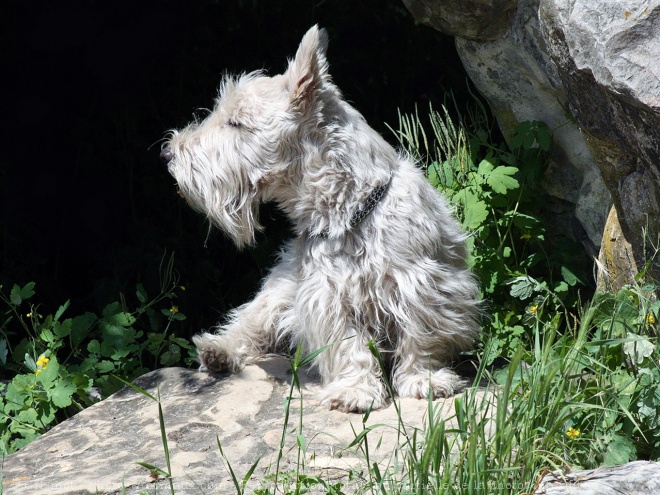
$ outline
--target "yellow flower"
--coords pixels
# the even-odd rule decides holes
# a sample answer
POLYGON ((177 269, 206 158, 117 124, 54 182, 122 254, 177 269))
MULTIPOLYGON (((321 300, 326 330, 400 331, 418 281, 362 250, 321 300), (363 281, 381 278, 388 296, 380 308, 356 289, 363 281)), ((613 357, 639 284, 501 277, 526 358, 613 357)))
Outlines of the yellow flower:
POLYGON ((178 287, 183 291, 187 290, 186 289, 186 287, 182 285, 178 287))
POLYGON ((44 368, 45 369, 50 359, 44 356, 44 354, 41 354, 36 362, 37 368, 35 371, 35 375, 38 376, 41 372, 44 368))
POLYGON ((533 315, 535 315, 537 313, 538 309, 538 305, 536 304, 533 305, 529 307, 529 312, 533 315))
POLYGON ((645 321, 647 325, 652 325, 656 323, 656 319, 653 313, 649 313, 646 317, 645 321))
POLYGON ((570 438, 574 440, 575 439, 580 435, 580 430, 572 427, 568 427, 570 428, 566 431, 566 435, 570 438))
POLYGON ((521 235, 521 239, 526 240, 527 240, 531 239, 532 235, 528 233, 521 235))
POLYGON ((169 311, 173 314, 178 313, 179 311, 178 307, 176 305, 172 305, 172 306, 169 311))

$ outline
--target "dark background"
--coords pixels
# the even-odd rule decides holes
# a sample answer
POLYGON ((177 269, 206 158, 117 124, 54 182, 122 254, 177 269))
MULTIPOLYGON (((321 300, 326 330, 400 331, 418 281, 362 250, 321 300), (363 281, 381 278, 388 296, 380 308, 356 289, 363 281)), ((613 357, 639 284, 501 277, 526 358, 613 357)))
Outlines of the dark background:
POLYGON ((0 7, 0 52, 2 91, 0 177, 0 282, 6 295, 14 283, 37 282, 35 300, 42 304, 42 314, 50 314, 67 299, 72 299, 71 315, 100 309, 123 293, 131 300, 137 282, 144 283, 150 293, 158 290, 159 265, 165 253, 175 253, 175 266, 186 289, 177 303, 187 316, 185 329, 190 334, 210 325, 229 308, 246 300, 273 259, 273 252, 286 233, 285 222, 273 207, 263 213, 267 229, 256 248, 239 252, 216 230, 209 231, 207 222, 176 195, 174 182, 157 158, 166 130, 186 125, 196 109, 211 108, 222 74, 265 68, 271 73, 281 73, 306 30, 316 22, 329 31, 331 75, 348 100, 393 144, 396 140, 384 123, 397 127, 397 110, 412 112, 417 104, 424 114, 432 100, 438 107, 450 89, 460 102, 466 100, 467 82, 451 38, 416 23, 399 0, 255 1, 199 1, 121 2, 92 0, 84 2, 4 2, 0 7))

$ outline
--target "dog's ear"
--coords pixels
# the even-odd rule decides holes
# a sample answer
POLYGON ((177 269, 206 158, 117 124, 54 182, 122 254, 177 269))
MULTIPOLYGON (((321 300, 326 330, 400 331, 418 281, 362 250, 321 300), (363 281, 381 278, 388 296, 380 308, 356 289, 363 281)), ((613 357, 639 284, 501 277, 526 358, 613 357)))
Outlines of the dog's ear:
POLYGON ((292 106, 301 110, 307 109, 313 101, 319 88, 329 79, 328 70, 328 63, 326 57, 328 38, 326 31, 315 25, 305 34, 297 51, 295 58, 289 62, 289 66, 285 74, 292 106))

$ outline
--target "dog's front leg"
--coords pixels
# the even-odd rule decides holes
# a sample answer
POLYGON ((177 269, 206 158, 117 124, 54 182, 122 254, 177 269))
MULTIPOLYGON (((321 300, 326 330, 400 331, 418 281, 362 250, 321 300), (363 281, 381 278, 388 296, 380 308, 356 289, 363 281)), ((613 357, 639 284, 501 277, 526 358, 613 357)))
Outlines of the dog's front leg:
POLYGON ((215 372, 229 371, 234 372, 241 370, 244 365, 252 362, 257 358, 274 350, 280 339, 290 333, 295 325, 292 312, 292 307, 295 296, 297 283, 295 276, 289 265, 283 262, 276 266, 266 278, 261 289, 253 300, 235 309, 228 315, 227 322, 217 327, 215 333, 203 333, 192 338, 197 348, 199 360, 201 364, 200 369, 215 372))
POLYGON ((327 266, 311 264, 304 267, 295 304, 297 318, 300 323, 300 336, 299 341, 304 343, 306 352, 312 352, 325 348, 316 358, 314 363, 317 367, 324 387, 318 395, 322 405, 347 412, 362 412, 371 407, 377 409, 385 406, 387 397, 382 379, 382 371, 376 358, 369 349, 369 341, 375 338, 375 332, 364 323, 356 314, 355 306, 350 294, 353 283, 340 283, 345 277, 341 272, 335 271, 326 272, 327 266))
POLYGON ((387 401, 387 396, 382 378, 382 371, 377 360, 369 349, 367 336, 355 332, 351 328, 347 333, 355 335, 335 343, 317 357, 317 362, 325 386, 320 393, 321 404, 333 409, 349 412, 361 413, 370 408, 379 409, 385 406, 387 401))

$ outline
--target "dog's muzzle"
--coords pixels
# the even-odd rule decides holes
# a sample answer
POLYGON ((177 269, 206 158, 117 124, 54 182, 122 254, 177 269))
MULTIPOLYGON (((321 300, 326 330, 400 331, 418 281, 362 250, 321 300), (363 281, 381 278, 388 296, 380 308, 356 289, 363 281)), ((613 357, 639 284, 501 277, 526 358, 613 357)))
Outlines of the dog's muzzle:
MULTIPOLYGON (((171 163, 174 158, 174 154, 169 147, 164 147, 160 153, 160 158, 163 164, 168 166, 169 170, 171 163)), ((177 187, 177 194, 185 199, 185 197, 183 193, 179 187, 177 187)))

